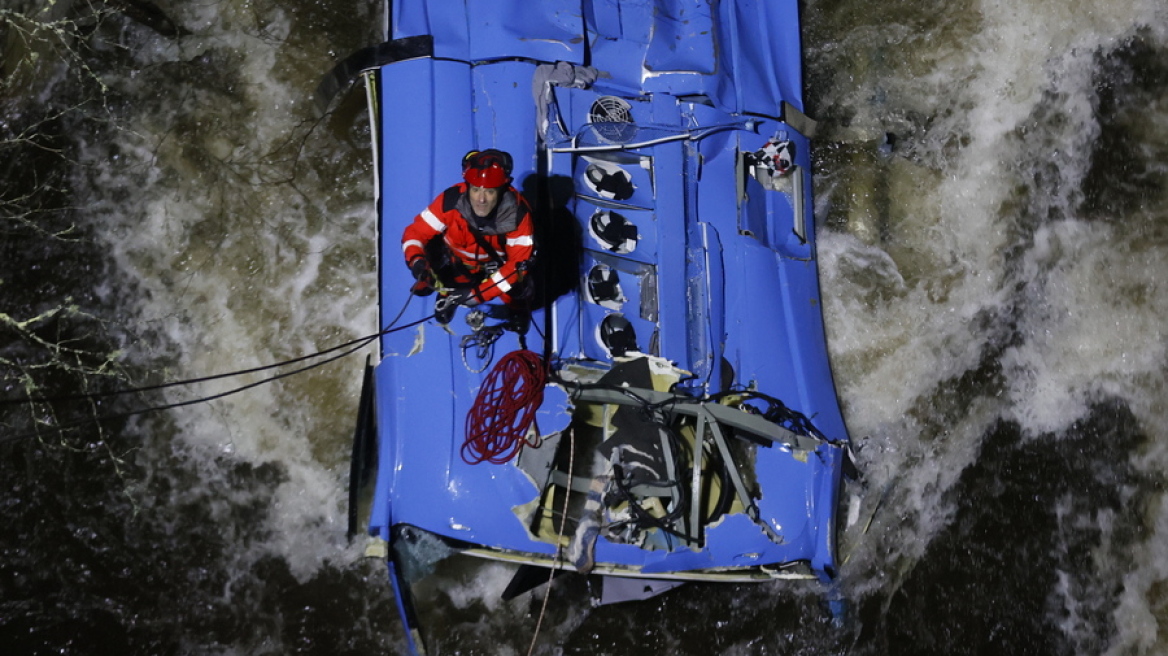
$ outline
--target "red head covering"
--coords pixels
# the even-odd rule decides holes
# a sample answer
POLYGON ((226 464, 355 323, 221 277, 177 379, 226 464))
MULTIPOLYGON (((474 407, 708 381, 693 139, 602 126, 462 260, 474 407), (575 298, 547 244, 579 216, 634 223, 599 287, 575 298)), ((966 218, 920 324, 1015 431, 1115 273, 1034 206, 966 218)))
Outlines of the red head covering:
POLYGON ((490 149, 483 151, 472 151, 463 157, 463 179, 472 186, 490 188, 504 187, 511 182, 510 176, 512 159, 508 153, 494 149, 490 149))

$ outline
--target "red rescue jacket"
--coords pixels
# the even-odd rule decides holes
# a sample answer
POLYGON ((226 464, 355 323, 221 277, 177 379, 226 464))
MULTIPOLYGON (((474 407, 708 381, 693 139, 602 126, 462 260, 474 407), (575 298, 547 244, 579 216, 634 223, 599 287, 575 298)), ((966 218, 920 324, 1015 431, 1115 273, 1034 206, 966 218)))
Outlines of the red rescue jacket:
MULTIPOLYGON (((449 251, 473 274, 483 273, 493 258, 477 241, 468 222, 476 220, 467 196, 469 186, 465 183, 459 183, 443 192, 405 228, 402 239, 403 254, 407 265, 416 257, 425 255, 425 243, 442 234, 449 251)), ((515 188, 509 187, 499 196, 499 201, 493 213, 494 219, 481 225, 479 231, 483 239, 504 261, 495 272, 477 285, 474 292, 481 302, 489 301, 509 292, 525 275, 527 264, 534 254, 533 225, 528 204, 515 188)))

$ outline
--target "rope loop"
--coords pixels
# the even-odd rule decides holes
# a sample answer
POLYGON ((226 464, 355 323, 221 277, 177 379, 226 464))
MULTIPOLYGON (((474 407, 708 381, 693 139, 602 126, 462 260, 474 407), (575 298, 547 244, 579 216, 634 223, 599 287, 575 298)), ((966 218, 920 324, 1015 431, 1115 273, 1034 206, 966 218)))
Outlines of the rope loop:
POLYGON ((525 445, 535 447, 539 445, 538 437, 530 442, 527 438, 528 430, 535 422, 536 413, 542 403, 547 374, 541 357, 533 351, 520 349, 509 353, 498 362, 484 380, 473 405, 467 416, 465 441, 461 449, 462 459, 469 464, 487 462, 501 465, 516 457, 525 445))

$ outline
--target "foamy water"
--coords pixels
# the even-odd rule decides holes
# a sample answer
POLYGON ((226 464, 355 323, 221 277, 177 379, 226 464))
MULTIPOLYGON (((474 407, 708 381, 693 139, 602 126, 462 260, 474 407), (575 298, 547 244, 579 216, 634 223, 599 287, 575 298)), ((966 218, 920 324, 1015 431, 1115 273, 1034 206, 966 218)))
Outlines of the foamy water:
MULTIPOLYGON (((824 308, 835 377, 866 479, 848 489, 862 504, 841 540, 844 590, 857 610, 855 622, 837 631, 823 626, 813 596, 770 587, 728 593, 678 590, 644 609, 559 618, 545 630, 568 653, 633 653, 637 644, 675 653, 912 652, 977 650, 973 643, 931 645, 925 638, 1012 605, 1023 610, 1015 623, 1061 653, 1152 654, 1168 650, 1161 588, 1168 582, 1168 523, 1161 474, 1168 465, 1165 392, 1168 296, 1168 10, 1159 1, 990 3, 944 10, 915 1, 831 5, 812 0, 804 8, 809 113, 819 119, 817 205, 824 308), (1003 497, 1036 500, 1029 529, 998 537, 970 508, 993 507, 1003 497), (950 594, 946 562, 982 563, 952 612, 913 614, 911 599, 950 594), (1002 582, 1024 558, 1041 567, 1032 607, 1019 602, 1002 582), (1075 460, 1075 454, 1115 433, 1133 436, 1075 460), (891 154, 879 149, 885 132, 897 135, 891 154), (1029 466, 1040 473, 1031 480, 1015 476, 1029 466)), ((163 7, 192 34, 167 39, 127 20, 117 34, 129 54, 110 79, 114 128, 84 139, 76 185, 86 219, 119 274, 112 283, 129 299, 113 320, 127 336, 125 358, 164 380, 183 379, 279 362, 377 331, 372 171, 360 98, 349 98, 319 124, 309 104, 317 80, 337 59, 379 37, 372 15, 350 16, 353 7, 234 1, 163 7)), ((143 422, 141 512, 161 528, 158 550, 174 550, 198 604, 255 621, 247 632, 215 612, 130 607, 126 614, 181 628, 186 653, 305 653, 313 650, 281 626, 310 632, 314 647, 343 651, 344 636, 401 649, 402 637, 379 575, 352 565, 361 551, 344 540, 348 454, 363 354, 303 374, 143 422), (368 611, 306 619, 310 611, 365 596, 368 611), (214 534, 214 562, 200 562, 200 546, 179 541, 214 534)), ((533 610, 488 599, 506 578, 493 570, 489 580, 449 582, 457 607, 490 609, 461 653, 494 653, 533 610)), ((167 392, 172 403, 257 381, 263 374, 167 392)), ((1025 653, 1025 644, 1005 642, 1002 653, 1025 653)), ((1003 509, 1002 532, 1015 531, 1003 509)))
MULTIPOLYGON (((376 331, 373 208, 368 192, 369 165, 354 156, 341 155, 327 124, 315 124, 306 75, 328 67, 327 52, 300 53, 292 36, 292 18, 277 6, 254 14, 252 5, 195 6, 195 15, 175 14, 197 34, 138 51, 138 88, 159 84, 159 97, 123 122, 115 161, 101 161, 108 147, 92 144, 88 152, 102 177, 96 184, 94 209, 107 249, 138 301, 127 313, 125 322, 145 329, 135 354, 157 357, 156 349, 172 349, 169 378, 184 379, 260 366, 311 353, 376 331)), ((274 489, 264 490, 270 509, 259 530, 271 536, 240 557, 244 564, 270 552, 285 558, 298 577, 308 577, 327 559, 339 557, 344 546, 346 461, 360 360, 347 361, 207 404, 173 410, 175 449, 204 464, 201 487, 187 491, 208 503, 234 505, 225 469, 211 464, 220 456, 253 464, 276 462, 286 476, 274 489)), ((170 402, 220 393, 272 374, 266 373, 215 382, 170 394, 170 402)))
MULTIPOLYGON (((1135 415, 1145 440, 1135 452, 1117 449, 1112 456, 1152 482, 1162 478, 1165 439, 1165 287, 1168 203, 1164 188, 1165 35, 1168 13, 1159 3, 981 3, 979 15, 946 15, 918 20, 934 29, 906 33, 895 26, 853 29, 818 47, 820 67, 869 57, 881 63, 864 67, 869 76, 825 91, 832 115, 855 114, 847 127, 829 125, 830 134, 875 141, 885 129, 900 133, 896 157, 873 159, 887 205, 872 204, 869 189, 848 188, 847 181, 871 182, 872 173, 831 170, 832 215, 852 233, 828 232, 819 241, 830 343, 853 437, 871 436, 862 456, 871 491, 892 490, 868 535, 847 534, 858 565, 845 576, 862 594, 891 595, 927 550, 934 534, 950 525, 959 500, 952 497, 960 473, 979 458, 987 432, 1003 420, 1017 426, 1024 440, 1052 442, 1074 433, 1105 402, 1118 400, 1135 415), (1119 212, 1090 197, 1091 177, 1119 165, 1157 180, 1119 212), (1115 130, 1131 131, 1133 150, 1119 153, 1098 148, 1115 130), (1112 90, 1141 109, 1108 107, 1100 92, 1112 90), (1130 54, 1148 48, 1147 59, 1130 54)), ((1116 609, 1107 611, 1115 631, 1106 645, 1087 640, 1077 608, 1090 605, 1107 587, 1060 585, 1049 591, 1051 622, 1062 629, 1074 653, 1157 653, 1166 647, 1158 623, 1165 614, 1153 591, 1164 576, 1165 513, 1158 493, 1136 488, 1116 490, 1132 504, 1123 508, 1145 531, 1131 543, 1115 534, 1113 508, 1051 508, 1065 528, 1088 526, 1102 536, 1087 568, 1098 586, 1122 586, 1116 609)), ((1002 573, 985 571, 987 582, 1002 573)))

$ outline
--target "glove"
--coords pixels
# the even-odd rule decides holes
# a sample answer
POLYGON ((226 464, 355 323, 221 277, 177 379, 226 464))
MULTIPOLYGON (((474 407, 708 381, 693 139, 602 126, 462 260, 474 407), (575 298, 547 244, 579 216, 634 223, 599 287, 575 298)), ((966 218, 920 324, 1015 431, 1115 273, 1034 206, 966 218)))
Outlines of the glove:
POLYGON ((427 296, 433 293, 435 289, 434 285, 435 281, 433 273, 427 260, 423 257, 415 257, 410 264, 410 270, 416 281, 412 286, 410 292, 419 296, 427 296))

